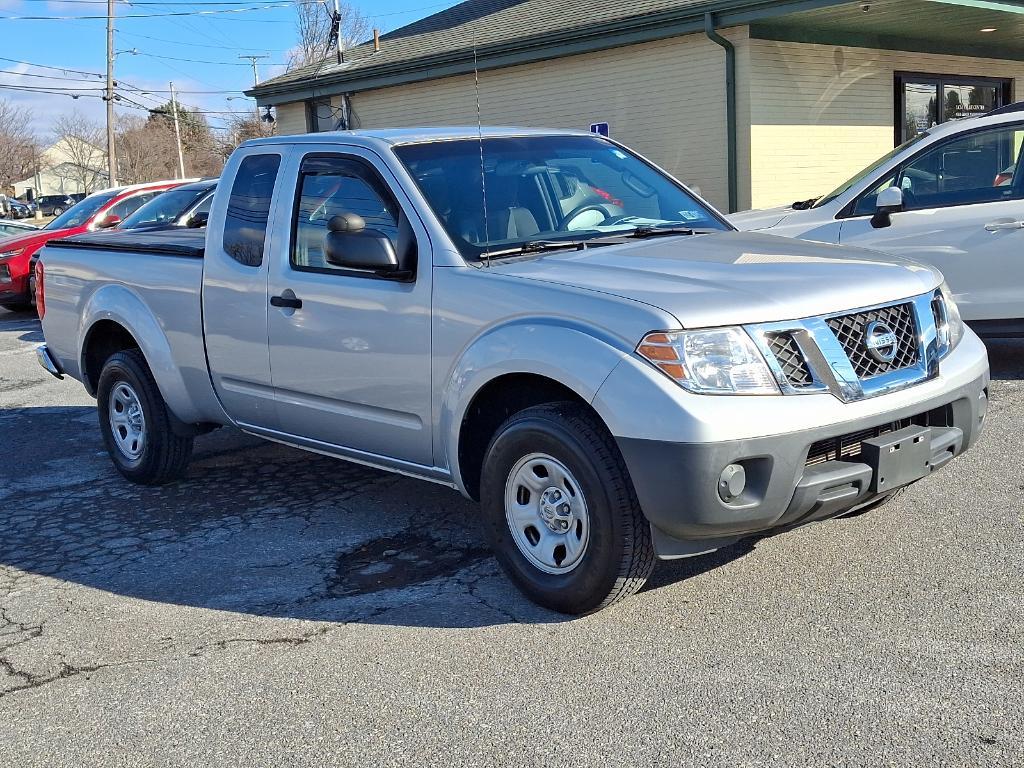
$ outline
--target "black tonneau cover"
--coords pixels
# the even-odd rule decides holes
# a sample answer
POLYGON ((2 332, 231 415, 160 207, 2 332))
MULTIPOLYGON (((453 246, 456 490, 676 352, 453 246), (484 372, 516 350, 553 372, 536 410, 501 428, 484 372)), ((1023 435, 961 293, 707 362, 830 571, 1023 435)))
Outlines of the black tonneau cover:
POLYGON ((47 242, 47 248, 67 247, 72 248, 130 252, 193 258, 203 258, 205 247, 205 229, 178 228, 173 230, 154 231, 112 230, 85 234, 47 242))

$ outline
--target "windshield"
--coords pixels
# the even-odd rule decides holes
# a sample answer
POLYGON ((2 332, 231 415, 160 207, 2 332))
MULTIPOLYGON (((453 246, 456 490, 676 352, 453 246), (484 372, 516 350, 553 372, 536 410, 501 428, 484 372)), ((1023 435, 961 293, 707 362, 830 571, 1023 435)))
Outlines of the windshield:
POLYGON ((93 195, 84 199, 67 210, 48 224, 44 229, 53 230, 75 227, 85 224, 101 207, 114 198, 118 192, 114 191, 106 193, 93 195))
POLYGON ((675 225, 692 229, 726 230, 730 228, 717 214, 702 204, 679 185, 632 154, 597 136, 535 136, 444 141, 401 146, 394 148, 463 256, 474 261, 494 251, 507 251, 536 241, 587 240, 654 226, 675 225), (481 167, 485 184, 481 186, 481 167))
POLYGON ((142 206, 120 224, 120 229, 131 229, 166 224, 175 222, 190 210, 202 197, 208 193, 208 189, 194 190, 172 189, 161 194, 142 206))
POLYGON ((865 179, 871 176, 878 170, 905 150, 919 142, 929 137, 929 133, 925 132, 919 134, 891 151, 858 173, 853 177, 828 194, 818 199, 811 207, 818 208, 832 201, 865 179))

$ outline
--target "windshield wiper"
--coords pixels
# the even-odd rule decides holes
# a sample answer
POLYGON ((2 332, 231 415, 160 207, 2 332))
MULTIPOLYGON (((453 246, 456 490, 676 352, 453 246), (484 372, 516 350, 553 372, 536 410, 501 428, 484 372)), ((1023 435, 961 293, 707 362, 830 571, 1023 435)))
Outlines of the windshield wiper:
POLYGON ((529 241, 517 246, 498 250, 483 252, 479 257, 482 261, 491 258, 507 256, 524 255, 562 249, 583 250, 587 247, 587 243, 583 241, 569 240, 556 240, 552 241, 529 241))
POLYGON ((698 232, 690 227, 681 227, 677 225, 639 225, 622 235, 626 237, 641 239, 651 237, 663 235, 693 235, 698 232))
POLYGON ((817 202, 821 198, 812 198, 807 200, 794 202, 791 207, 795 210, 806 210, 812 208, 817 202))

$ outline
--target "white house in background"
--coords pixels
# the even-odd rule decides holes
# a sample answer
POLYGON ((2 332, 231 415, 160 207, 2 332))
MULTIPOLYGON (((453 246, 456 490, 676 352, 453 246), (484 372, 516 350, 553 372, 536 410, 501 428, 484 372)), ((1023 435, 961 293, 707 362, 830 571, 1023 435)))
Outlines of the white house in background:
POLYGON ((60 140, 41 152, 39 159, 39 169, 36 175, 14 184, 15 197, 23 197, 30 188, 38 195, 89 193, 107 186, 107 154, 105 150, 81 139, 69 137, 60 140))

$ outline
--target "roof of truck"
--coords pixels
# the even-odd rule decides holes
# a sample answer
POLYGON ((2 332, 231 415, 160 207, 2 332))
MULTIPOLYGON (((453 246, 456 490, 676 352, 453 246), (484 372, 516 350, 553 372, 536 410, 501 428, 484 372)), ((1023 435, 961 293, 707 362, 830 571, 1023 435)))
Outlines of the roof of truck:
POLYGON ((325 132, 277 136, 246 141, 243 146, 275 144, 328 143, 334 140, 345 143, 368 144, 381 142, 393 144, 432 142, 461 139, 474 139, 481 135, 485 138, 494 138, 510 136, 567 135, 595 135, 585 131, 504 126, 445 126, 441 127, 424 127, 394 128, 325 132))

